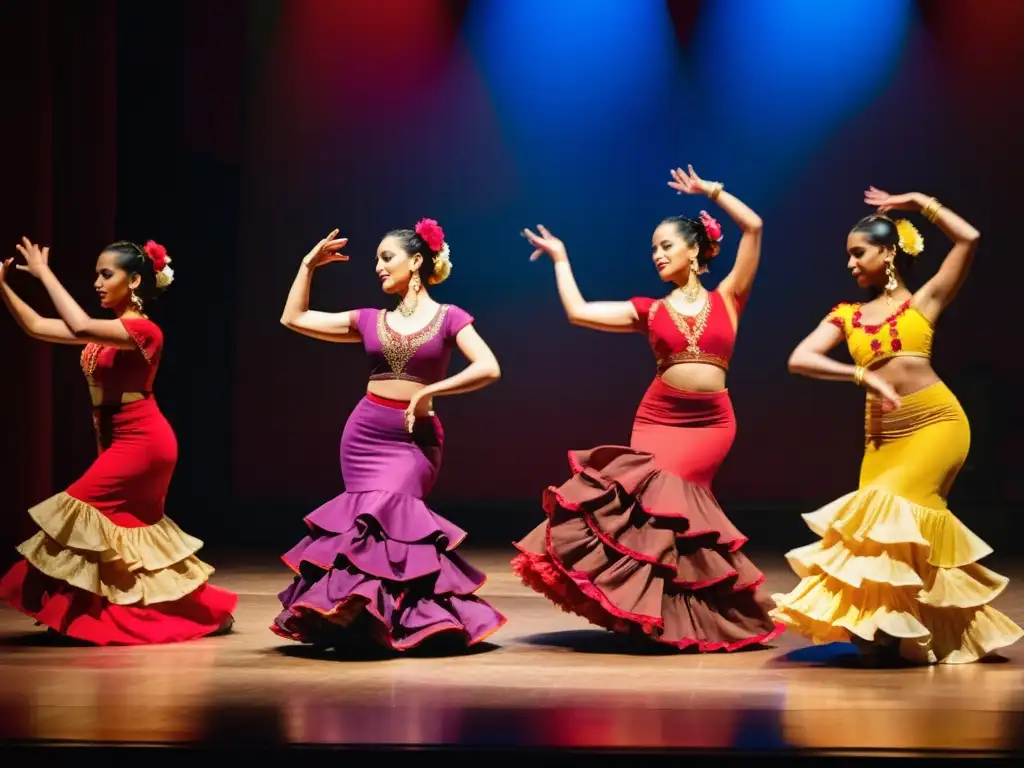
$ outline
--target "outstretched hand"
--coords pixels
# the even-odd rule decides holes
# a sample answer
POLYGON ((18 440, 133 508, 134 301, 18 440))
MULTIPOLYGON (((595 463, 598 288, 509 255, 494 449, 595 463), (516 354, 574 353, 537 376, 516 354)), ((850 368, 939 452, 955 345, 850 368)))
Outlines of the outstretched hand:
POLYGON ((315 268, 334 261, 348 261, 349 257, 339 252, 348 242, 348 238, 335 238, 340 230, 334 229, 327 237, 318 242, 304 258, 303 263, 311 268, 315 268))
POLYGON ((540 235, 536 234, 529 229, 524 229, 521 233, 536 250, 530 255, 530 262, 535 261, 542 255, 547 253, 553 262, 568 261, 567 252, 563 242, 553 235, 542 225, 536 225, 540 235))
POLYGON ((26 261, 25 265, 17 264, 16 269, 29 272, 38 279, 47 268, 48 266, 49 247, 45 247, 41 248, 37 245, 33 243, 26 237, 22 237, 22 242, 16 245, 16 248, 26 261))
POLYGON ((676 168, 671 170, 671 175, 673 180, 668 182, 668 186, 675 190, 680 194, 705 194, 708 190, 708 183, 699 177, 694 170, 692 165, 688 165, 686 172, 681 168, 676 168))
POLYGON ((864 193, 865 196, 864 200, 866 204, 875 207, 880 214, 885 213, 890 210, 911 210, 915 208, 915 193, 907 193, 896 195, 892 195, 871 185, 864 193))

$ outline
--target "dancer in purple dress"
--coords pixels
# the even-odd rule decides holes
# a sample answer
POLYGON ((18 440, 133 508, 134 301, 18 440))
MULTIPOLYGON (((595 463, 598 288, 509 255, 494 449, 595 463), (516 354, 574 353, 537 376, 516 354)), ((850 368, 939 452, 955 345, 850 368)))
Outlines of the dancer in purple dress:
POLYGON ((291 330, 329 342, 362 342, 371 366, 367 393, 348 418, 341 440, 341 469, 346 491, 305 517, 310 534, 282 558, 296 574, 293 583, 279 595, 283 608, 270 629, 280 636, 322 647, 353 646, 367 639, 397 651, 407 650, 440 633, 457 634, 468 644, 478 643, 500 629, 506 618, 474 594, 486 578, 454 551, 467 533, 430 510, 423 501, 437 478, 443 451, 444 432, 432 409, 432 397, 473 391, 496 381, 501 374, 495 356, 474 328, 472 316, 454 305, 439 304, 429 297, 424 284, 439 284, 452 271, 448 245, 437 222, 425 218, 413 230, 390 231, 377 248, 376 270, 385 293, 401 297, 397 310, 360 309, 330 314, 307 309, 312 270, 328 262, 348 260, 340 251, 346 243, 335 230, 305 257, 287 299, 281 322, 291 330), (470 363, 461 373, 445 378, 453 347, 458 347, 470 363))

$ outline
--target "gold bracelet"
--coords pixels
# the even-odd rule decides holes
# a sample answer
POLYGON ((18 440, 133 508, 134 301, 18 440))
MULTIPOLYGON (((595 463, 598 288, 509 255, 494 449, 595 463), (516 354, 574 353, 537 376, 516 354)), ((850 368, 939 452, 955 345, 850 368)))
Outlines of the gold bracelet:
POLYGON ((925 205, 922 209, 922 216, 931 223, 934 223, 940 210, 943 207, 936 197, 932 197, 925 205))
POLYGON ((713 201, 717 201, 718 198, 721 192, 724 188, 724 184, 720 182, 716 182, 712 184, 711 190, 707 196, 713 201))
POLYGON ((863 386, 863 380, 866 373, 866 369, 862 366, 857 365, 855 368, 853 376, 853 381, 856 386, 861 387, 863 386))

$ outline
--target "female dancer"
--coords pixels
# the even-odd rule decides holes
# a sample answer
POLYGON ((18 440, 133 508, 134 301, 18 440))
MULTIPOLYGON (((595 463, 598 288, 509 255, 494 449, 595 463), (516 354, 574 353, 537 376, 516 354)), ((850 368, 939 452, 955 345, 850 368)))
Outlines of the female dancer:
POLYGON ((892 195, 871 186, 864 200, 879 211, 857 223, 847 238, 848 265, 858 285, 878 293, 869 303, 840 303, 792 353, 788 366, 793 373, 826 380, 850 380, 867 390, 865 453, 861 467, 859 489, 803 517, 821 541, 793 550, 786 556, 801 581, 789 594, 777 595, 774 617, 818 643, 852 640, 869 659, 923 663, 962 663, 974 661, 1021 638, 1022 630, 1005 616, 986 605, 1006 587, 1007 579, 975 563, 992 551, 947 509, 947 495, 969 452, 969 421, 955 396, 936 375, 929 361, 935 322, 954 297, 967 276, 979 236, 976 229, 932 197, 916 193, 892 195), (908 220, 894 221, 883 214, 892 209, 919 211, 955 242, 935 276, 912 295, 902 278, 923 245, 922 237, 908 220), (845 338, 854 366, 833 361, 825 354, 845 338))
POLYGON ((203 543, 185 533, 164 514, 164 502, 177 459, 177 438, 156 404, 152 391, 162 352, 163 334, 143 312, 143 303, 167 287, 174 278, 165 249, 151 240, 144 248, 128 241, 108 245, 97 258, 95 288, 102 306, 117 315, 115 320, 91 319, 62 286, 48 266, 49 251, 24 239, 17 247, 27 264, 16 266, 41 280, 61 318, 42 318, 17 296, 6 280, 14 259, 8 259, 0 270, 0 289, 6 304, 23 330, 34 338, 54 343, 85 345, 80 359, 90 390, 99 455, 84 475, 68 488, 28 511, 41 530, 17 548, 24 558, 0 579, 0 597, 60 634, 98 645, 133 645, 182 641, 229 631, 238 596, 206 583, 214 569, 194 556, 203 543))
POLYGON ((560 298, 571 323, 603 331, 645 333, 655 355, 659 369, 635 416, 630 447, 608 446, 568 454, 574 476, 559 488, 547 488, 543 501, 548 519, 520 542, 512 567, 525 583, 562 607, 612 631, 642 635, 669 646, 707 651, 736 649, 773 639, 783 630, 769 619, 767 603, 756 591, 764 578, 740 550, 746 540, 721 511, 709 488, 735 437, 735 418, 725 382, 738 322, 754 280, 761 250, 761 218, 719 184, 703 181, 689 168, 688 173, 676 168, 669 186, 684 194, 704 193, 723 208, 743 230, 734 268, 713 292, 705 290, 699 278, 719 250, 721 226, 703 210, 698 219, 675 216, 665 219, 653 233, 653 261, 661 279, 677 287, 663 299, 636 298, 625 302, 585 302, 574 280, 564 245, 543 227, 523 233, 535 248, 532 260, 547 252, 553 261, 560 298))
POLYGON ((362 342, 371 367, 366 395, 348 418, 341 440, 341 469, 346 491, 305 517, 310 534, 281 558, 296 574, 293 583, 279 595, 284 608, 270 629, 282 637, 323 647, 357 645, 366 640, 403 652, 442 632, 474 645, 502 627, 506 618, 474 594, 486 578, 454 551, 467 534, 429 509, 423 502, 436 480, 442 459, 444 433, 432 409, 432 397, 474 391, 496 381, 501 374, 496 358, 474 328, 472 316, 454 305, 440 305, 429 296, 424 284, 440 284, 452 271, 448 245, 437 222, 425 218, 414 228, 388 232, 377 248, 376 271, 385 293, 400 297, 396 311, 363 308, 335 313, 308 310, 308 295, 314 269, 331 261, 348 261, 340 250, 348 240, 336 239, 336 229, 305 256, 289 293, 281 321, 288 329, 329 342, 362 342), (471 363, 458 374, 445 378, 451 354, 456 345, 471 363))

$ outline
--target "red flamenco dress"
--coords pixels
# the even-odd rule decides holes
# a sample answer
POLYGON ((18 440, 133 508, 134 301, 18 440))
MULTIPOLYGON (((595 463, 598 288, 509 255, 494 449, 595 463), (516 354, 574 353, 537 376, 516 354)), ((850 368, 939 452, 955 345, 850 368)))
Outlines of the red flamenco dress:
POLYGON ((40 531, 17 547, 23 558, 0 579, 0 597, 49 628, 65 636, 97 645, 134 645, 179 642, 229 629, 238 596, 206 583, 214 569, 195 556, 203 542, 185 533, 164 514, 164 502, 177 459, 177 438, 152 397, 152 386, 159 364, 163 343, 162 331, 147 318, 122 318, 122 323, 138 347, 130 350, 89 343, 82 351, 82 367, 90 387, 99 455, 83 476, 64 491, 28 510, 40 531))
MULTIPOLYGON (((657 376, 652 382, 637 411, 629 447, 610 445, 568 453, 573 476, 561 486, 546 489, 542 500, 547 519, 515 546, 520 551, 511 564, 524 583, 564 609, 612 631, 643 637, 680 650, 731 651, 768 642, 785 630, 768 616, 773 602, 759 590, 765 577, 741 550, 747 539, 724 514, 711 491, 711 482, 734 442, 736 422, 728 390, 706 393, 679 390, 657 376)), ((659 374, 678 363, 700 362, 728 369, 736 334, 722 295, 711 291, 704 306, 694 318, 682 315, 667 300, 632 299, 640 321, 635 330, 645 333, 657 359, 659 374)))

